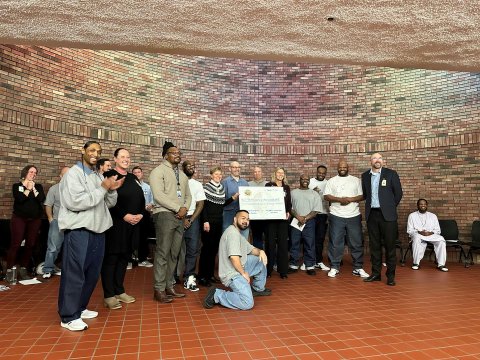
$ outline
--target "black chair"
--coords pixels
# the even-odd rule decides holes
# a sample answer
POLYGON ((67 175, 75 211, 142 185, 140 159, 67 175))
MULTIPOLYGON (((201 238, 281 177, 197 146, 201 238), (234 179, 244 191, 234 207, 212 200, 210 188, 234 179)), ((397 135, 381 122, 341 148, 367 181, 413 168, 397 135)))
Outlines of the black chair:
POLYGON ((472 239, 471 243, 467 244, 465 244, 469 246, 469 250, 466 256, 465 261, 465 267, 467 267, 474 264, 473 257, 473 253, 475 252, 476 253, 480 251, 480 221, 477 220, 472 223, 472 227, 471 234, 472 239), (468 259, 470 259, 469 263, 468 259))
POLYGON ((467 257, 462 245, 466 244, 459 240, 459 233, 458 226, 456 221, 451 219, 447 220, 439 220, 440 227, 441 231, 441 235, 445 238, 446 242, 447 252, 449 248, 453 248, 456 253, 456 250, 460 250, 459 254, 459 262, 462 262, 462 255, 466 261, 467 257))

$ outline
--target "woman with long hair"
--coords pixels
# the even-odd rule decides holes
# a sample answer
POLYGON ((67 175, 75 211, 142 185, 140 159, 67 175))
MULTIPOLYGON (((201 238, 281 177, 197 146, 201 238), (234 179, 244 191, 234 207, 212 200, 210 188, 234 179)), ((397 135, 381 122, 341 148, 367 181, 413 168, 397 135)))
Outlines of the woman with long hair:
POLYGON ((123 184, 117 191, 118 197, 116 205, 110 209, 113 222, 113 226, 106 232, 105 253, 101 273, 102 283, 104 294, 104 306, 110 309, 118 309, 122 307, 121 302, 126 303, 133 303, 137 299, 125 293, 124 280, 127 266, 130 259, 135 242, 139 243, 140 229, 139 223, 143 216, 143 211, 145 207, 145 200, 142 188, 135 175, 127 171, 131 162, 129 152, 124 148, 118 148, 114 153, 114 159, 116 166, 114 170, 121 176, 126 178, 123 184))
POLYGON ((37 241, 39 232, 41 225, 41 217, 43 213, 43 203, 46 197, 42 185, 35 182, 38 172, 36 165, 26 165, 21 172, 21 181, 12 185, 12 191, 14 199, 13 212, 10 225, 11 227, 11 242, 10 247, 7 253, 7 279, 12 276, 10 272, 12 267, 16 264, 17 256, 22 242, 25 238, 25 243, 24 250, 19 262, 18 279, 23 280, 30 279, 27 268, 32 256, 33 249, 37 241))
POLYGON ((271 276, 272 271, 273 271, 274 259, 276 259, 277 269, 282 279, 287 278, 288 266, 288 229, 291 209, 292 205, 290 193, 290 188, 286 176, 285 171, 281 166, 274 169, 270 183, 269 181, 265 186, 269 187, 274 186, 283 188, 284 194, 285 209, 286 211, 284 219, 274 220, 269 220, 267 224, 266 241, 267 256, 269 260, 267 266, 267 276, 271 276))

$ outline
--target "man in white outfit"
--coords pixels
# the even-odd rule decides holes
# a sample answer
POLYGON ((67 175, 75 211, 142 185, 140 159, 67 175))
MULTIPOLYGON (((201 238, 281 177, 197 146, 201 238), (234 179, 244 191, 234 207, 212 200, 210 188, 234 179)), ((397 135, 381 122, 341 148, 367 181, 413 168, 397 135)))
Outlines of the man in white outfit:
POLYGON ((438 266, 437 268, 441 271, 447 272, 448 268, 445 267, 446 259, 446 241, 440 234, 440 226, 436 215, 427 211, 428 203, 426 199, 419 199, 417 202, 418 211, 411 213, 408 218, 407 231, 412 241, 412 246, 413 262, 412 269, 418 270, 420 262, 424 255, 428 243, 433 244, 438 266))

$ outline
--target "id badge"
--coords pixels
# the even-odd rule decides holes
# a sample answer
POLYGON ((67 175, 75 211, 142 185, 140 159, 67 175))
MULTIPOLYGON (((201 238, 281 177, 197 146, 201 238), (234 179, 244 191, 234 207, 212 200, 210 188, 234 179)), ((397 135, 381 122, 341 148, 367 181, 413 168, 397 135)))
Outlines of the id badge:
POLYGON ((23 193, 25 190, 23 186, 19 186, 19 192, 23 193))
POLYGON ((386 179, 383 179, 381 183, 381 186, 386 186, 387 184, 387 183, 386 179))
POLYGON ((182 194, 180 190, 177 190, 177 196, 180 200, 182 198, 182 194))

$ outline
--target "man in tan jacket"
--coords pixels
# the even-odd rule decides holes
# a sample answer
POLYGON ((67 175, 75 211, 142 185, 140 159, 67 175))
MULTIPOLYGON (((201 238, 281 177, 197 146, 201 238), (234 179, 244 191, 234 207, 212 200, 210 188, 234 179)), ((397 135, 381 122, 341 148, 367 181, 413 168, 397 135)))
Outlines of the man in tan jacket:
POLYGON ((185 294, 175 292, 170 280, 175 267, 181 246, 184 229, 183 221, 191 202, 191 196, 186 175, 179 169, 178 165, 181 161, 181 151, 170 142, 165 142, 162 154, 164 161, 151 172, 149 180, 155 204, 153 212, 156 234, 156 246, 154 266, 154 299, 162 303, 170 303, 175 298, 182 298, 185 294))

